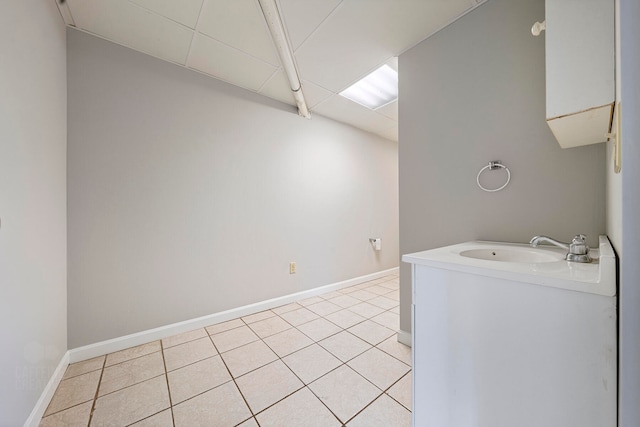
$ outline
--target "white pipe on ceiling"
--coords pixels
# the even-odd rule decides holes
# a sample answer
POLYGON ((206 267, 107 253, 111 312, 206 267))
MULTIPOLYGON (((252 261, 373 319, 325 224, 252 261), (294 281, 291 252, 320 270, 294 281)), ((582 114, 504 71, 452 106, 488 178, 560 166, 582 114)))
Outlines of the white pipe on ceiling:
POLYGON ((65 0, 58 0, 56 3, 63 19, 66 25, 72 26, 75 27, 75 23, 72 15, 68 5, 65 0))
POLYGON ((299 75, 294 61, 291 47, 275 0, 258 0, 280 57, 281 61, 297 106, 299 115, 308 119, 311 118, 303 93, 299 75))

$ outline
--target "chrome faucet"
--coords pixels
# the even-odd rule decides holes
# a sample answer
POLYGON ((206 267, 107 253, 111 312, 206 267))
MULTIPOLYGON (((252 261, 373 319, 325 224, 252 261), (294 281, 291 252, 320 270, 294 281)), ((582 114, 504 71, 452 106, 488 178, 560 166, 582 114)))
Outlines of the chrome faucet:
POLYGON ((574 236, 571 243, 563 243, 545 236, 536 236, 531 239, 530 243, 532 247, 536 247, 542 242, 547 242, 567 250, 568 252, 565 258, 568 261, 572 262, 589 263, 593 261, 589 253, 590 249, 586 242, 586 236, 582 234, 574 236))

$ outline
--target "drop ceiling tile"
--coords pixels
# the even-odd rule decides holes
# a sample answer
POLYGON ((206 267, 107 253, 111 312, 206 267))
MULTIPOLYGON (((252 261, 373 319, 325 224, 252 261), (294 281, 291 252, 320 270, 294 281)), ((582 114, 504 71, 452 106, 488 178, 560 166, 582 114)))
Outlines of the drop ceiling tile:
POLYGON ((375 110, 378 113, 383 115, 396 121, 398 121, 398 100, 396 100, 386 105, 375 110))
POLYGON ((392 57, 394 58, 389 59, 385 64, 389 66, 397 72, 398 70, 398 57, 396 56, 392 57))
POLYGON ((68 0, 69 6, 71 10, 77 27, 117 43, 154 56, 180 64, 185 64, 193 32, 177 23, 125 0, 68 0))
POLYGON ((321 115, 331 118, 337 121, 343 122, 373 133, 380 134, 387 131, 394 126, 397 122, 376 112, 349 100, 339 95, 336 95, 315 107, 314 111, 321 115))
MULTIPOLYGON (((397 70, 397 56, 454 20, 466 11, 487 0, 379 0, 374 1, 316 0, 277 0, 293 46, 297 48, 295 56, 303 81, 303 89, 309 108, 318 113, 397 141, 397 102, 373 112, 335 94, 386 62, 397 70)), ((182 0, 178 2, 167 0, 66 0, 78 28, 139 51, 198 70, 217 78, 293 105, 293 99, 257 0, 182 0), (190 28, 197 27, 196 35, 190 28)))
POLYGON ((201 34, 195 35, 187 66, 233 84, 255 91, 259 90, 277 68, 235 49, 201 34))
MULTIPOLYGON (((301 75, 305 79, 313 81, 335 93, 337 93, 375 69, 380 63, 380 56, 388 57, 390 52, 382 50, 377 47, 367 48, 356 47, 354 42, 348 53, 340 47, 333 48, 325 44, 321 43, 314 46, 304 45, 296 54, 296 59, 301 75)), ((365 43, 359 43, 361 47, 365 43)))
POLYGON ((330 97, 334 95, 334 93, 323 88, 308 80, 302 80, 303 92, 309 109, 313 108, 320 103, 324 101, 330 97))
POLYGON ((395 124, 395 125, 389 128, 381 130, 380 132, 376 132, 377 134, 386 138, 390 140, 398 142, 399 141, 398 130, 398 124, 395 124))
POLYGON ((234 47, 271 64, 275 66, 281 66, 269 31, 259 6, 257 0, 207 0, 203 8, 197 30, 202 33, 230 46, 234 47))
POLYGON ((334 92, 338 92, 368 73, 392 56, 396 56, 453 20, 471 7, 468 0, 440 0, 436 1, 414 0, 366 2, 366 7, 359 1, 343 2, 319 28, 307 40, 296 52, 296 58, 303 78, 310 80, 334 92))
POLYGON ((199 13, 202 6, 203 0, 182 0, 178 2, 174 0, 129 0, 132 2, 157 13, 170 19, 194 29, 196 25, 199 13))
POLYGON ((269 97, 294 106, 296 105, 288 80, 283 71, 281 70, 276 72, 272 78, 260 89, 259 93, 269 97))
POLYGON ((341 2, 343 0, 280 0, 281 12, 289 37, 293 50, 297 49, 304 41, 341 2))

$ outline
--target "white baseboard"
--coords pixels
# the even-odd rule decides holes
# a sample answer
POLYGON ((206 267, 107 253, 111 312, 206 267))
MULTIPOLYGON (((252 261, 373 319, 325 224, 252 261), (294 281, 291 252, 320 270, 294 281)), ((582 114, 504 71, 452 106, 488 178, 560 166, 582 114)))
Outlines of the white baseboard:
POLYGON ((69 364, 93 358, 181 333, 208 326, 217 323, 248 315, 304 299, 321 294, 330 292, 376 279, 391 274, 398 274, 399 268, 390 269, 327 285, 240 307, 148 330, 100 342, 69 350, 69 364))
POLYGON ((44 389, 41 395, 28 418, 24 423, 24 427, 38 427, 42 418, 63 376, 69 363, 70 352, 68 350, 62 357, 53 374, 44 389))
POLYGON ((412 336, 410 332, 402 331, 404 330, 399 330, 397 333, 397 341, 410 347, 412 346, 412 336))

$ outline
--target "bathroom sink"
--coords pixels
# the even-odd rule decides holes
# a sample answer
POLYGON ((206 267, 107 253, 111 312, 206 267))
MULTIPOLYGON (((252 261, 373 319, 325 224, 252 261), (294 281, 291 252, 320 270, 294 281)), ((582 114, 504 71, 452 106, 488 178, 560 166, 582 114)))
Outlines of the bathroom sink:
POLYGON ((403 255, 402 260, 414 264, 515 281, 602 295, 612 296, 616 294, 616 261, 615 254, 607 237, 599 235, 599 248, 591 248, 590 254, 594 258, 592 263, 571 262, 564 260, 568 250, 553 246, 540 246, 533 248, 529 244, 488 241, 471 241, 410 254, 403 255))
POLYGON ((564 256, 560 253, 542 250, 518 248, 495 248, 472 249, 461 251, 459 256, 484 260, 524 263, 536 263, 555 262, 563 260, 564 256))

